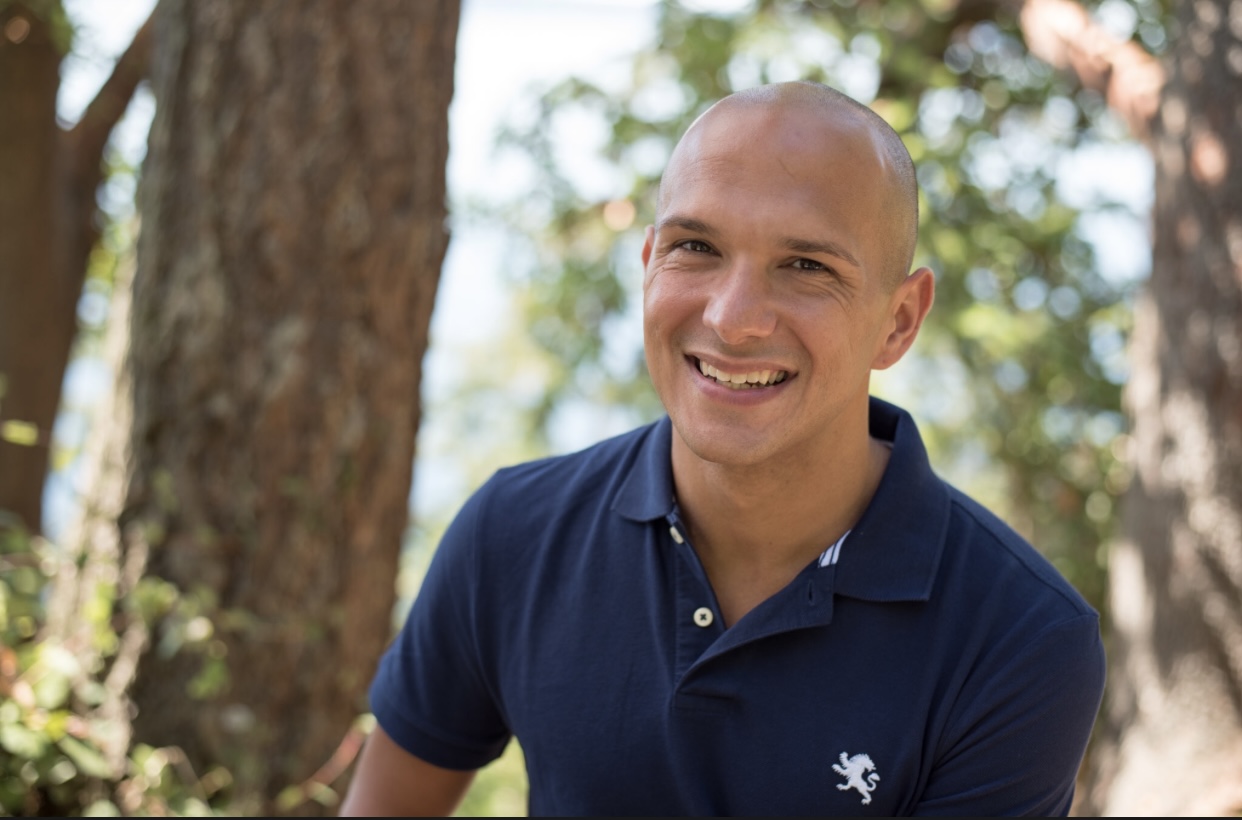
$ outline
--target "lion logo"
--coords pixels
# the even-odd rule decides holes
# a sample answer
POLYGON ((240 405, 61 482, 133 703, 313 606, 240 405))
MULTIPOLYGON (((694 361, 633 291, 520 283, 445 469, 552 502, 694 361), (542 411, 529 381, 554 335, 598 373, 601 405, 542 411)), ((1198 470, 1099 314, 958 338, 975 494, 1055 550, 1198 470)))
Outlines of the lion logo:
POLYGON ((861 805, 867 805, 871 803, 871 794, 875 789, 880 778, 879 774, 874 772, 875 765, 867 754, 860 754, 850 757, 845 751, 839 755, 840 765, 833 764, 832 769, 838 774, 847 778, 847 783, 837 784, 838 790, 844 791, 855 788, 862 796, 861 805))

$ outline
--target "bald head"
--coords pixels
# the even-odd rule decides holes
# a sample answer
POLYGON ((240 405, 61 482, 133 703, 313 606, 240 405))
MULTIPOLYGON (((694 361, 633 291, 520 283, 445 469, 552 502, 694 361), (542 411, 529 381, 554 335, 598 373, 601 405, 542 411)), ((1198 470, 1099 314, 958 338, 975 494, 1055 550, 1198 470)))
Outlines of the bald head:
MULTIPOLYGON (((841 134, 860 133, 870 142, 877 171, 875 185, 880 186, 879 211, 874 216, 886 250, 883 275, 886 284, 894 288, 910 273, 917 236, 918 216, 917 182, 913 162, 899 135, 874 111, 840 92, 821 84, 803 81, 754 87, 729 96, 715 104, 692 124, 675 149, 661 183, 657 209, 658 215, 663 213, 667 205, 670 185, 675 185, 681 167, 695 151, 705 132, 728 130, 744 118, 758 116, 768 121, 771 129, 779 129, 814 141, 815 150, 823 152, 826 165, 834 153, 843 150, 841 134)), ((780 146, 756 144, 753 148, 757 152, 781 150, 780 146)))

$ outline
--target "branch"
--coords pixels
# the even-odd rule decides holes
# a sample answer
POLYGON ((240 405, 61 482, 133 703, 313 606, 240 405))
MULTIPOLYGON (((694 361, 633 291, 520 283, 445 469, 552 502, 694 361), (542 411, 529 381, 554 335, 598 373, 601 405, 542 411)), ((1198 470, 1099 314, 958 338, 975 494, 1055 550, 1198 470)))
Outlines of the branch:
POLYGON ((1135 136, 1145 138, 1149 133, 1151 120, 1158 110, 1160 93, 1166 78, 1164 69, 1158 60, 1134 42, 1119 40, 1091 19, 1087 11, 1076 0, 1026 0, 1018 18, 1030 52, 1056 68, 1073 70, 1083 86, 1102 93, 1111 108, 1124 118, 1135 136))
POLYGON ((367 731, 363 728, 361 719, 356 719, 331 756, 310 778, 300 784, 285 788, 277 798, 277 805, 284 812, 289 812, 311 800, 316 800, 325 805, 334 804, 339 799, 330 786, 349 768, 357 756, 367 736, 367 731))
POLYGON ((125 112, 138 85, 147 75, 151 61, 154 18, 158 7, 135 34, 129 46, 117 61, 110 76, 73 127, 59 132, 58 149, 61 153, 63 173, 60 178, 62 194, 58 211, 59 229, 63 234, 66 251, 61 269, 66 310, 73 311, 85 276, 90 251, 99 237, 96 193, 104 175, 102 164, 104 148, 115 126, 125 112))
MULTIPOLYGON (((93 99, 78 122, 68 132, 74 167, 89 177, 89 171, 101 165, 103 150, 114 127, 124 113, 139 83, 146 77, 151 59, 153 14, 139 29, 128 47, 117 61, 110 76, 93 99)), ((90 194, 93 198, 95 185, 91 185, 90 194)))

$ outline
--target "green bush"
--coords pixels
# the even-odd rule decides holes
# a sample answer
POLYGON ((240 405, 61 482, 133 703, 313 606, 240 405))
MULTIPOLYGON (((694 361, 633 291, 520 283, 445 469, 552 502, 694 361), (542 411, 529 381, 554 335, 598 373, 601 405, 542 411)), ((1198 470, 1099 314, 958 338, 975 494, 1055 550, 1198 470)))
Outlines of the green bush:
POLYGON ((124 712, 115 707, 122 700, 105 686, 107 670, 120 642, 113 624, 115 589, 101 588, 87 615, 97 622, 88 656, 101 662, 86 662, 47 630, 46 606, 58 562, 51 543, 28 534, 12 518, 0 512, 0 649, 0 812, 9 815, 115 816, 126 815, 211 815, 210 796, 228 785, 229 774, 217 768, 201 779, 189 770, 178 748, 127 747, 128 729, 124 712))

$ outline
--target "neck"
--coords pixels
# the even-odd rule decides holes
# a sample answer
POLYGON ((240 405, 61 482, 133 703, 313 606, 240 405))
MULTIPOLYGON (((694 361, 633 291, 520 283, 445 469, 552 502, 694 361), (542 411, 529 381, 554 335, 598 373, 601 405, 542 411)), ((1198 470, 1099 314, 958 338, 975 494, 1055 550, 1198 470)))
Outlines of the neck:
POLYGON ((691 541, 712 583, 729 624, 782 587, 855 524, 876 491, 888 461, 889 448, 869 436, 865 414, 849 429, 820 443, 813 451, 787 454, 775 464, 725 465, 699 459, 674 430, 671 455, 676 493, 691 541))

